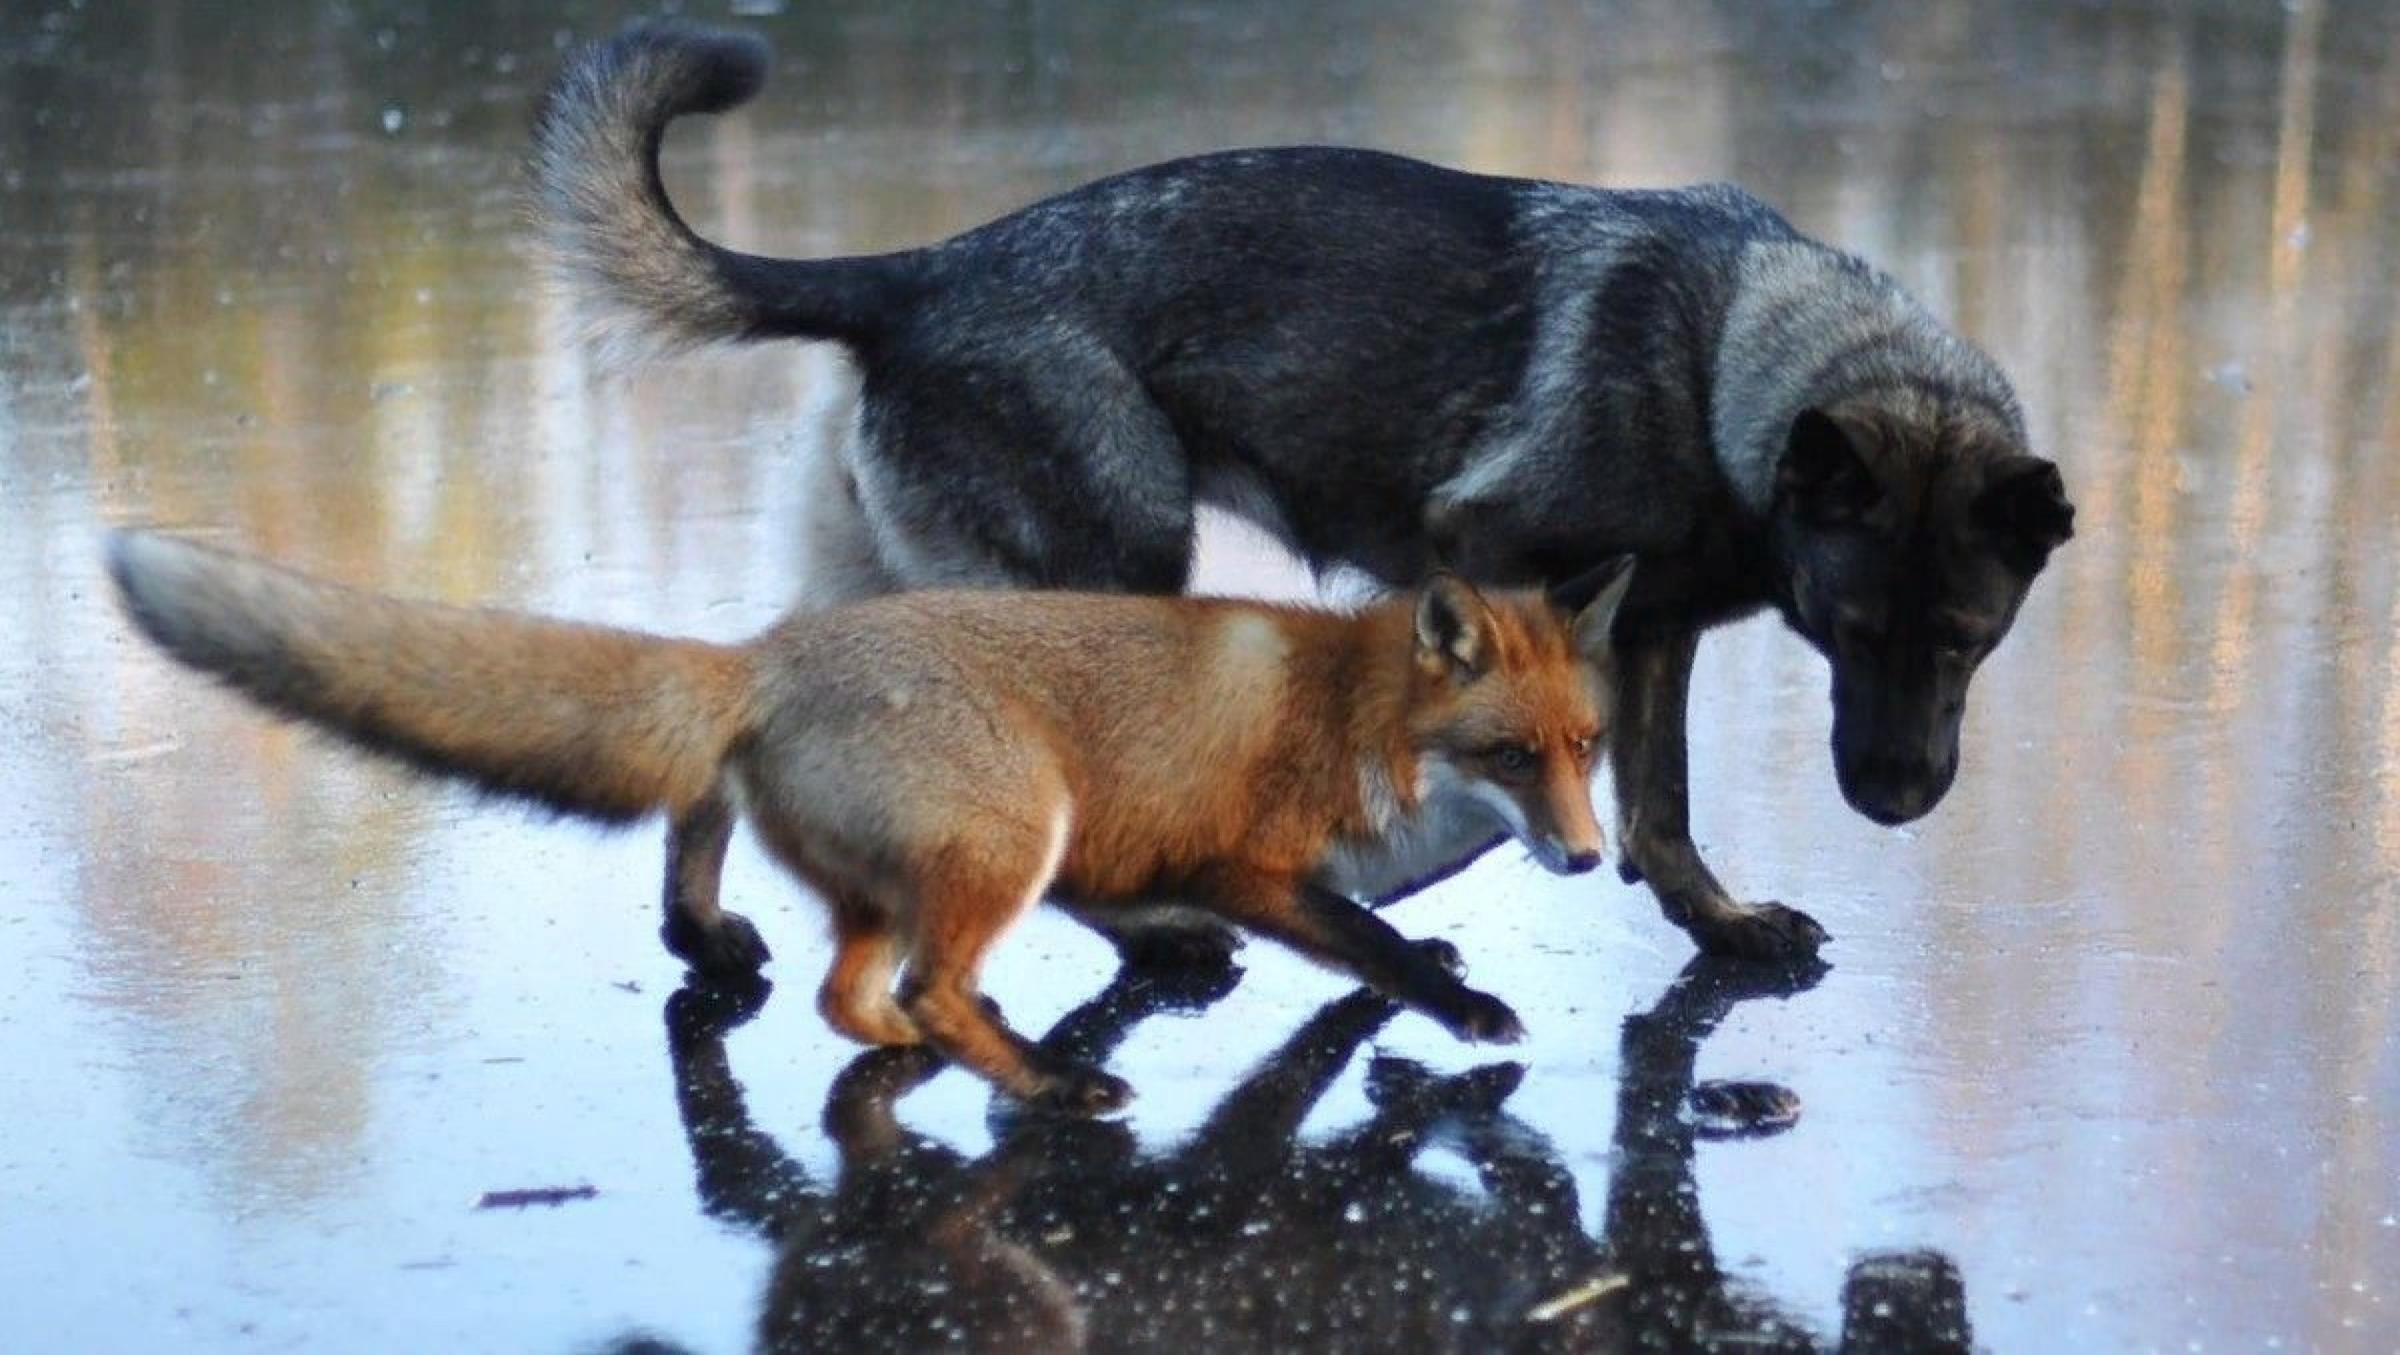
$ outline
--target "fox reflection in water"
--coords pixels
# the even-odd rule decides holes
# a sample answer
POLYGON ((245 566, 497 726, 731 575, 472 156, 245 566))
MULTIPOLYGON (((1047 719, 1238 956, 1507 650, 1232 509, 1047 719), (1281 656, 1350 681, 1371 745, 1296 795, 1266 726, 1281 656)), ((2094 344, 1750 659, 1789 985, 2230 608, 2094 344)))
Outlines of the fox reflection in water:
MULTIPOLYGON (((666 1018, 679 1102, 706 1210, 759 1233, 779 1248, 758 1329, 762 1350, 1396 1349, 1400 1350, 1587 1349, 1954 1350, 1969 1346, 1963 1286, 1948 1258, 1929 1252, 1870 1254, 1850 1267, 1841 1332, 1831 1342, 1717 1265, 1699 1207, 1692 1166, 1698 1139, 1774 1133, 1789 1125, 1795 1097, 1770 1083, 1694 1083, 1698 1046, 1740 1002, 1802 992, 1818 975, 1701 957, 1648 1010, 1625 1021, 1612 1173, 1599 1237, 1585 1233, 1574 1178, 1543 1134, 1503 1111, 1524 1069, 1498 1062, 1446 1077, 1404 1058, 1376 1057, 1368 1070, 1369 1118, 1319 1143, 1299 1140, 1300 1125, 1356 1053, 1399 1009, 1364 990, 1327 1005, 1222 1100, 1201 1128, 1169 1152, 1144 1153, 1124 1125, 995 1109, 993 1149, 973 1159, 900 1123, 894 1102, 943 1066, 920 1049, 872 1050, 836 1078, 823 1117, 841 1164, 829 1188, 750 1122, 723 1038, 757 1010, 767 991, 688 987, 668 1000, 666 1018), (1475 1166, 1481 1192, 1417 1168, 1419 1153, 1448 1146, 1475 1166)), ((1203 1008, 1231 989, 1237 970, 1183 976, 1127 972, 1048 1032, 1045 1048, 1098 1064, 1147 1016, 1203 1008)), ((637 1337, 619 1352, 672 1349, 637 1337)))

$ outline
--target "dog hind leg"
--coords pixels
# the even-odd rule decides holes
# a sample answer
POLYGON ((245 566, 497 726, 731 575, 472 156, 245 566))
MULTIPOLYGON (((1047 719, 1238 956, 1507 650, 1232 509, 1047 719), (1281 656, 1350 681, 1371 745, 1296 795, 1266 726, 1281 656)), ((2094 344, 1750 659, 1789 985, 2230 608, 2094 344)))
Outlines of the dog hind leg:
POLYGON ((1005 366, 985 357, 999 342, 980 346, 973 362, 948 357, 909 366, 904 379, 869 372, 862 396, 861 432, 853 460, 860 503, 882 564, 906 587, 1041 587, 1153 593, 1180 593, 1188 579, 1194 545, 1195 508, 1192 471, 1170 421, 1130 371, 1091 344, 1053 338, 1045 347, 1015 340, 1005 366))
POLYGON ((805 608, 825 609, 902 590, 903 582, 888 563, 864 508, 852 462, 858 451, 854 427, 843 445, 812 448, 805 469, 806 497, 801 545, 803 560, 799 604, 805 608))

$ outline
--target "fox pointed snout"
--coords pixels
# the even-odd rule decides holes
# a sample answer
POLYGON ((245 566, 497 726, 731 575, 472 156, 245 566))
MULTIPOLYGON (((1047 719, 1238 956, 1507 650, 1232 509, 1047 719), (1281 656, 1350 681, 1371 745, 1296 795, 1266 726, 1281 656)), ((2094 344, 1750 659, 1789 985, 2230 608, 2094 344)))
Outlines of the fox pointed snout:
POLYGON ((1563 837, 1552 835, 1530 842, 1531 854, 1550 872, 1561 875, 1579 875, 1589 873, 1598 867, 1604 857, 1599 843, 1577 844, 1563 837))

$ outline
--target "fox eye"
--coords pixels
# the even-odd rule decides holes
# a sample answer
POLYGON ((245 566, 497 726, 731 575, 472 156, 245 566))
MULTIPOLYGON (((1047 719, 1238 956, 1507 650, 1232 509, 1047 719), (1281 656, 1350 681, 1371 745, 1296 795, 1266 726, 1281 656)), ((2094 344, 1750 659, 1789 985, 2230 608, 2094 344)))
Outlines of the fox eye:
POLYGON ((1533 750, 1522 744, 1509 743, 1498 745, 1489 754, 1500 770, 1507 773, 1521 773, 1533 767, 1537 759, 1533 750))
POLYGON ((1588 761, 1594 754, 1597 742, 1597 735, 1585 734, 1574 738, 1570 744, 1570 751, 1577 761, 1588 761))

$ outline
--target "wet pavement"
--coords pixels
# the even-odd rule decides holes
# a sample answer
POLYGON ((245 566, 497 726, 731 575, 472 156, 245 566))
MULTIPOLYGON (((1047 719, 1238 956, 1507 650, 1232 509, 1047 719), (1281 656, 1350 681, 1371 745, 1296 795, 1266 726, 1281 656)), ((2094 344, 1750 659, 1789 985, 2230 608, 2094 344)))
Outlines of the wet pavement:
MULTIPOLYGON (((1731 177, 1895 272, 2017 376, 2039 449, 2063 464, 2080 526, 1977 686, 1957 790, 1929 820, 1885 832, 1842 808, 1829 766, 1823 665, 1768 621, 1705 643, 1693 707, 1696 834, 1736 891, 1802 903, 1836 934, 1822 976, 1697 968, 1640 889, 1547 877, 1509 851, 1392 912, 1406 930, 1449 937, 1533 1030, 1504 1065, 1256 944, 1238 986, 1114 984, 1102 945, 1039 916, 997 955, 989 985, 1021 1026, 1108 1057, 1141 1095, 1121 1120, 1065 1126, 1009 1118, 963 1076, 838 1044, 806 1000, 826 945, 814 910, 740 840, 727 885, 781 956, 764 1005, 689 993, 653 935, 660 842, 497 811, 273 726, 166 666, 113 617, 95 566, 107 525, 159 522, 392 590, 733 639, 771 618, 796 587, 797 441, 825 438, 847 409, 839 364, 801 348, 719 353, 617 377, 591 369, 531 275, 517 199, 527 110, 562 41, 611 28, 617 9, 352 4, 12 6, 0 18, 0 949, 0 1347, 734 1350, 754 1345, 1307 1346, 1901 1345, 1964 1334, 1989 1348, 2390 1350, 2400 1345, 2400 21, 2388 5, 1590 5, 741 3, 781 56, 759 106, 670 133, 668 182, 711 235, 775 253, 857 252, 929 240, 1110 169, 1225 144, 1368 142, 1474 168, 1623 184, 1731 177), (486 1191, 587 1186, 587 1199, 479 1210, 486 1191)), ((1240 533, 1211 528, 1206 584, 1288 594, 1301 580, 1240 533)))

